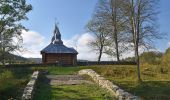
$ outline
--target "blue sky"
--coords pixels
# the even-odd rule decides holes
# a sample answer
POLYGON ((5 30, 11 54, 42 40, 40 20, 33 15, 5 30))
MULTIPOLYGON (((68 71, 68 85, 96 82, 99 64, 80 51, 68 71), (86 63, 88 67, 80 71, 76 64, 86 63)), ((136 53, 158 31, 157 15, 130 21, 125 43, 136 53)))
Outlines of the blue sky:
POLYGON ((29 20, 25 22, 25 26, 31 30, 37 31, 38 32, 47 37, 51 37, 54 27, 55 17, 57 20, 58 23, 59 21, 59 27, 62 34, 62 38, 66 39, 70 38, 74 35, 76 34, 80 34, 85 32, 85 26, 87 22, 90 18, 95 6, 97 0, 49 0, 29 0, 29 3, 31 3, 33 7, 33 10, 28 14, 29 20))
MULTIPOLYGON (((62 39, 67 40, 71 39, 79 35, 86 33, 85 25, 86 25, 89 19, 90 19, 93 12, 96 4, 98 0, 27 0, 33 7, 33 9, 28 15, 29 20, 24 22, 23 24, 31 31, 33 31, 39 34, 38 36, 42 36, 43 37, 45 42, 48 42, 51 38, 53 33, 55 18, 56 18, 59 23, 59 28, 62 35, 62 39)), ((160 13, 158 16, 158 20, 160 27, 160 32, 167 33, 166 39, 158 40, 155 43, 156 48, 161 51, 164 52, 166 48, 168 48, 170 45, 170 0, 160 0, 160 13)))
POLYGON ((155 45, 157 48, 158 49, 162 51, 163 53, 169 46, 170 48, 170 23, 169 25, 170 21, 170 0, 160 0, 160 7, 159 11, 160 9, 160 14, 158 16, 158 20, 160 27, 160 32, 165 33, 168 35, 164 37, 166 38, 165 39, 159 40, 155 43, 155 45))

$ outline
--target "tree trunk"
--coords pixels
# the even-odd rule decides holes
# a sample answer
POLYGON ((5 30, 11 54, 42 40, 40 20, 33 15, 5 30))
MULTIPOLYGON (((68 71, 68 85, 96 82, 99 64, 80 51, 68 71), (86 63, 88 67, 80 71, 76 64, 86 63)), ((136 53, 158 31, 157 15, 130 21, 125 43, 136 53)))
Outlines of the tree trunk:
POLYGON ((135 49, 135 60, 137 64, 137 70, 138 82, 141 82, 140 69, 140 64, 139 55, 138 46, 138 42, 136 40, 135 49))
MULTIPOLYGON (((120 61, 119 57, 119 53, 118 44, 117 38, 117 34, 115 34, 115 42, 116 48, 115 46, 116 52, 117 61, 120 61)), ((115 33, 117 31, 115 28, 115 33)))
POLYGON ((138 77, 138 81, 141 82, 140 70, 140 66, 139 53, 139 49, 138 51, 139 47, 139 40, 140 26, 140 0, 138 0, 138 9, 137 20, 136 18, 137 22, 137 26, 136 37, 136 59, 137 65, 138 77))
POLYGON ((103 47, 102 45, 99 52, 98 61, 99 63, 101 60, 102 53, 103 49, 103 47))
POLYGON ((5 49, 3 45, 2 50, 2 64, 5 65, 5 49))
POLYGON ((119 61, 119 49, 117 48, 119 48, 118 44, 118 40, 117 33, 118 35, 117 28, 117 8, 116 4, 117 6, 117 1, 115 0, 115 5, 114 8, 115 6, 114 11, 115 16, 114 19, 115 25, 114 23, 115 28, 114 29, 115 35, 115 39, 116 51, 117 61, 119 61))
POLYGON ((114 40, 115 44, 116 54, 117 61, 120 61, 119 56, 119 51, 118 46, 119 48, 118 44, 118 40, 117 35, 118 34, 117 29, 117 17, 116 19, 117 15, 117 8, 116 4, 117 6, 117 1, 115 0, 116 1, 111 0, 112 16, 113 18, 114 34, 114 37, 113 35, 115 42, 114 40))

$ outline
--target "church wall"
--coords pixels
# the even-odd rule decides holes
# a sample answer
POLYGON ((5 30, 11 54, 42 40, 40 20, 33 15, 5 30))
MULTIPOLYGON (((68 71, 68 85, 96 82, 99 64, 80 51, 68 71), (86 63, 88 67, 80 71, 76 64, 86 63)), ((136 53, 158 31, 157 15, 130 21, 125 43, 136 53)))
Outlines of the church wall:
POLYGON ((45 54, 45 60, 43 60, 44 62, 42 63, 57 63, 57 62, 63 65, 75 65, 76 63, 74 62, 78 62, 77 61, 76 57, 77 58, 75 54, 45 54))

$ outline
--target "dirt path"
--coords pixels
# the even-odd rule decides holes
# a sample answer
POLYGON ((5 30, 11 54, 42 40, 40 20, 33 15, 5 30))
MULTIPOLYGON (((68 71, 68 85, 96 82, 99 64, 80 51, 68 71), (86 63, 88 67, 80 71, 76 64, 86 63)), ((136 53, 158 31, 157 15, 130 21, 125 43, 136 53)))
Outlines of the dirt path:
POLYGON ((93 82, 85 80, 85 78, 81 76, 77 75, 46 75, 46 76, 50 81, 50 85, 73 85, 80 84, 84 83, 93 84, 93 82))

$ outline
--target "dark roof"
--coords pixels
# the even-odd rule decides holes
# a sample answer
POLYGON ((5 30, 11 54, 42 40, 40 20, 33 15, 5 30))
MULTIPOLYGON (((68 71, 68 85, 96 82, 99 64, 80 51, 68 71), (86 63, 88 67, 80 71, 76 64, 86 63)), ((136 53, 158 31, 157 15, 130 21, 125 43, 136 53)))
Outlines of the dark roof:
POLYGON ((64 45, 63 46, 63 41, 61 39, 61 35, 59 29, 55 23, 54 36, 52 38, 51 43, 40 52, 43 53, 67 53, 78 54, 78 52, 73 48, 69 48, 64 45))
POLYGON ((69 48, 62 44, 51 44, 53 43, 50 44, 41 51, 41 53, 67 53, 78 54, 78 52, 73 48, 69 48))

